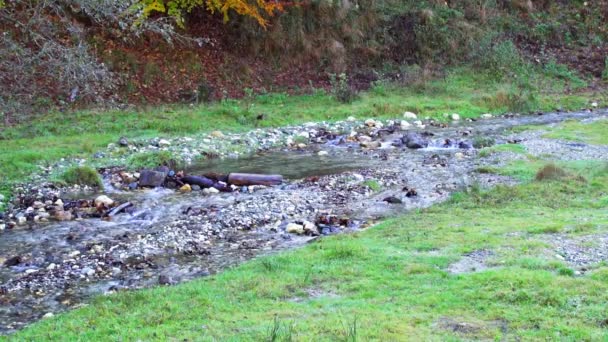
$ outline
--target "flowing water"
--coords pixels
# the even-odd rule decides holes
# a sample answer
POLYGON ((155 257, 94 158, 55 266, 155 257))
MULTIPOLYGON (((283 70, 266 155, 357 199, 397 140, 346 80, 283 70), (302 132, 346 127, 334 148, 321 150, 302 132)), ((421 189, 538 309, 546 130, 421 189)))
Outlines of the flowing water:
MULTIPOLYGON (((462 137, 463 131, 469 130, 476 136, 491 136, 501 140, 506 130, 518 125, 548 124, 570 119, 580 120, 597 116, 597 113, 555 113, 536 116, 524 116, 458 123, 442 129, 429 127, 434 142, 428 149, 415 150, 390 148, 390 141, 404 133, 400 132, 384 137, 381 150, 366 151, 353 144, 320 144, 307 151, 274 151, 239 159, 219 159, 193 165, 188 170, 190 174, 240 172, 280 174, 286 178, 286 184, 257 192, 240 194, 224 193, 204 197, 197 193, 180 194, 168 189, 157 189, 122 192, 106 186, 107 194, 120 202, 131 201, 136 209, 132 213, 119 215, 110 221, 97 219, 37 224, 26 229, 16 229, 0 233, 0 259, 6 261, 16 256, 25 256, 12 266, 10 262, 0 267, 0 332, 10 332, 38 319, 46 313, 63 311, 84 302, 91 296, 112 290, 143 287, 158 284, 160 277, 165 276, 165 282, 179 282, 211 274, 261 254, 302 245, 312 238, 282 233, 280 229, 257 229, 255 224, 271 227, 276 216, 285 222, 280 213, 256 212, 255 203, 292 202, 298 207, 315 207, 316 198, 331 211, 347 214, 357 219, 354 223, 374 220, 379 217, 394 215, 415 207, 427 206, 443 199, 458 186, 448 188, 440 196, 431 192, 421 195, 419 200, 392 207, 379 200, 372 201, 356 193, 351 199, 350 177, 338 177, 320 185, 308 185, 298 180, 308 177, 347 174, 360 177, 357 173, 386 174, 389 180, 402 178, 417 189, 435 188, 444 183, 456 183, 455 173, 470 172, 475 167, 474 162, 464 162, 460 168, 432 168, 423 173, 414 170, 431 156, 438 155, 453 159, 454 149, 443 147, 445 138, 462 137), (250 215, 254 228, 213 231, 204 247, 204 253, 164 253, 168 248, 164 238, 175 223, 191 215, 191 209, 202 212, 193 226, 213 222, 214 227, 231 216, 241 215, 244 221, 250 215), (88 276, 95 270, 82 269, 82 274, 73 271, 80 263, 71 261, 78 252, 80 260, 87 260, 89 251, 100 245, 109 251, 100 276, 88 276), (122 245, 139 246, 132 242, 156 236, 163 237, 163 247, 142 247, 143 252, 112 254, 113 248, 119 251, 122 245), (72 270, 62 270, 65 279, 57 276, 58 270, 48 270, 50 264, 65 265, 72 270), (231 209, 244 203, 254 208, 235 213, 231 209), (328 155, 318 155, 319 150, 327 151, 328 155), (341 190, 332 190, 336 181, 341 190), (49 280, 39 274, 52 274, 49 280)), ((92 199, 96 194, 78 194, 92 199)))

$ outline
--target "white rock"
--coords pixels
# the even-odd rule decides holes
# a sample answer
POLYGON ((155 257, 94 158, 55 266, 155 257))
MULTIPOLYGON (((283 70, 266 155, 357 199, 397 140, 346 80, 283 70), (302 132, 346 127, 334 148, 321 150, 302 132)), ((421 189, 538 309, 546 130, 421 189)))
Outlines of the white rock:
POLYGON ((297 135, 297 136, 302 137, 308 139, 310 136, 308 132, 304 131, 303 132, 299 132, 297 135))
POLYGON ((372 138, 368 136, 364 135, 362 135, 358 137, 357 140, 362 143, 371 142, 372 140, 372 138))
POLYGON ((456 154, 454 155, 456 159, 460 159, 458 160, 464 159, 464 154, 460 152, 456 152, 458 153, 454 153, 456 154))
POLYGON ((5 224, 0 224, 0 231, 1 231, 5 230, 6 226, 5 224))
POLYGON ((482 114, 481 117, 483 119, 489 119, 493 117, 493 115, 488 113, 484 114, 482 114))
POLYGON ((32 206, 33 206, 34 209, 39 209, 44 208, 44 203, 43 203, 39 201, 35 201, 32 206))
POLYGON ((402 130, 406 130, 410 128, 411 126, 411 125, 408 121, 404 120, 402 120, 400 124, 400 126, 402 130))
POLYGON ((365 121, 365 125, 369 127, 375 127, 376 125, 376 121, 372 119, 368 119, 365 121))
POLYGON ((327 156, 328 154, 328 152, 326 151, 319 151, 317 154, 320 156, 327 156))
POLYGON ((35 273, 39 270, 35 269, 27 269, 26 271, 25 269, 25 274, 30 274, 35 273))
POLYGON ((347 121, 352 122, 356 121, 356 118, 353 116, 349 116, 347 119, 347 121))
POLYGON ((459 121, 460 119, 460 115, 456 113, 454 113, 450 115, 451 120, 455 121, 459 121))
POLYGON ((303 225, 303 228, 305 232, 309 233, 318 234, 318 230, 316 225, 313 223, 309 221, 305 221, 303 225))
POLYGON ((415 113, 409 112, 404 112, 403 117, 406 119, 417 119, 417 115, 415 113))
POLYGON ((287 225, 286 230, 288 233, 297 234, 304 234, 304 226, 302 225, 297 224, 293 223, 291 223, 287 225))
POLYGON ((76 250, 68 254, 70 258, 71 256, 72 258, 77 256, 80 255, 80 251, 76 250))
POLYGON ((209 194, 208 195, 212 194, 216 194, 220 192, 219 190, 213 187, 209 187, 211 188, 206 188, 201 191, 205 194, 209 194))
POLYGON ((17 218, 17 224, 20 225, 25 225, 27 221, 27 218, 25 216, 21 216, 17 218))
POLYGON ((592 108, 597 108, 598 107, 598 103, 596 102, 592 102, 591 105, 592 108))
POLYGON ((56 264, 52 263, 48 265, 46 269, 49 270, 54 270, 56 268, 56 264))
POLYGON ((162 140, 161 138, 158 142, 158 146, 162 147, 164 146, 168 146, 172 144, 167 140, 163 139, 162 140))
POLYGON ((61 199, 57 199, 54 204, 58 206, 63 206, 64 204, 62 200, 61 199))
POLYGON ((114 203, 114 201, 112 199, 105 195, 99 195, 94 201, 95 205, 98 206, 105 205, 103 206, 109 207, 113 205, 114 203))
POLYGON ((54 314, 51 312, 49 312, 45 314, 41 317, 44 319, 48 319, 54 317, 54 314))

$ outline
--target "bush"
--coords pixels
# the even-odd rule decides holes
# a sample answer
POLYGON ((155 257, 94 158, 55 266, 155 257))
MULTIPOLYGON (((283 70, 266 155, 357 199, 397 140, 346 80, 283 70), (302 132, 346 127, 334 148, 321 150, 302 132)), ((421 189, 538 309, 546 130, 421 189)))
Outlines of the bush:
POLYGON ((339 102, 344 103, 351 103, 357 96, 356 91, 348 83, 348 78, 346 74, 343 73, 337 76, 335 74, 331 74, 330 77, 331 91, 333 95, 339 102))
POLYGON ((64 172, 60 177, 61 181, 69 185, 86 185, 94 187, 102 187, 102 182, 100 177, 96 170, 90 167, 84 166, 77 167, 73 167, 64 172))

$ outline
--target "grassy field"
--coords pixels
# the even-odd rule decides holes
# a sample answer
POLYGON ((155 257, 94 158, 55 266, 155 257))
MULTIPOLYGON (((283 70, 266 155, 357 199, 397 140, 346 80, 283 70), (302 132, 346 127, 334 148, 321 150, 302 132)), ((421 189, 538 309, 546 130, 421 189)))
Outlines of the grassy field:
MULTIPOLYGON (((608 338, 608 264, 597 264, 581 276, 560 257, 550 242, 554 233, 570 238, 608 232, 608 168, 605 164, 581 162, 557 180, 533 181, 513 188, 501 187, 488 191, 474 190, 457 194, 447 203, 384 222, 363 232, 326 238, 298 250, 260 258, 215 276, 171 287, 163 287, 99 297, 88 306, 38 323, 12 336, 7 340, 204 340, 261 341, 314 340, 318 341, 515 339, 534 340, 604 340, 608 338), (486 252, 485 268, 457 275, 448 271, 451 264, 476 251, 486 252)), ((526 172, 536 174, 534 164, 526 172)))

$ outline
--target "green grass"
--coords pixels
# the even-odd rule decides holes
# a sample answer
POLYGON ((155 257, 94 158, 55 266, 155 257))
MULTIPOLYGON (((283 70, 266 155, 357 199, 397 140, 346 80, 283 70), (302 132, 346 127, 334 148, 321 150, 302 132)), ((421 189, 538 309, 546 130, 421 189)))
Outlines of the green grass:
POLYGON ((481 157, 486 157, 496 153, 503 152, 509 152, 521 154, 527 153, 525 147, 519 144, 502 144, 497 146, 486 147, 480 150, 478 154, 481 157))
POLYGON ((88 306, 39 322, 8 338, 14 340, 217 340, 250 341, 290 339, 307 341, 366 340, 467 340, 475 339, 518 340, 607 340, 608 267, 606 263, 593 266, 586 276, 575 276, 573 268, 557 257, 544 235, 570 232, 570 227, 594 224, 583 233, 608 231, 608 219, 605 214, 608 203, 608 167, 597 163, 587 163, 565 168, 570 173, 587 172, 587 181, 534 181, 512 188, 503 186, 487 191, 477 189, 455 195, 446 203, 386 221, 366 231, 322 239, 303 248, 257 259, 214 276, 171 287, 163 287, 99 297, 88 306), (447 271, 448 266, 466 254, 477 250, 491 250, 492 254, 486 262, 488 269, 472 273, 452 274, 447 271))
POLYGON ((548 133, 543 136, 549 138, 558 139, 581 142, 591 144, 608 145, 608 120, 599 120, 591 123, 583 123, 574 121, 570 121, 563 123, 552 129, 550 129, 548 133))

